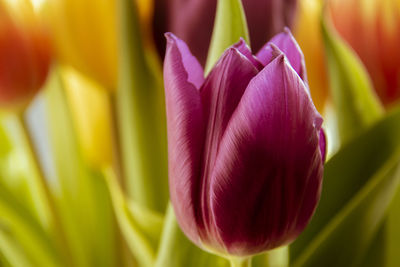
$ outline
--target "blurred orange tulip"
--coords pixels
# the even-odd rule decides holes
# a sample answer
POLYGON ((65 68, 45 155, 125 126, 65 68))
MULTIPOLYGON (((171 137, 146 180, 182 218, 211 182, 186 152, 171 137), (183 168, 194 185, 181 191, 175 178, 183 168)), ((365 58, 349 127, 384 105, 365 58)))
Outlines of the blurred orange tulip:
POLYGON ((319 111, 323 112, 324 108, 329 92, 329 83, 327 75, 327 70, 325 66, 325 59, 323 42, 320 27, 320 22, 322 11, 322 0, 301 0, 298 2, 299 7, 297 20, 294 27, 294 35, 300 46, 304 54, 306 63, 308 79, 311 93, 314 103, 319 111))
POLYGON ((400 98, 400 55, 399 51, 400 37, 400 1, 396 0, 331 0, 329 3, 329 10, 336 29, 355 51, 361 59, 368 71, 373 82, 376 91, 382 101, 386 106, 392 104, 400 98))
POLYGON ((1 0, 0 3, 0 106, 4 108, 19 109, 25 107, 42 86, 47 76, 51 59, 50 52, 50 45, 47 33, 35 19, 31 2, 22 0, 7 1, 1 0))

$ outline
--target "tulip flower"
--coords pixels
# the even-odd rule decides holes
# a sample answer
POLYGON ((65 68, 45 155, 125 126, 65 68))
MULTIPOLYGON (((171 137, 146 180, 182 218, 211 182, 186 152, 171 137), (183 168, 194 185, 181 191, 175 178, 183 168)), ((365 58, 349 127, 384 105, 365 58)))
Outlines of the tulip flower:
MULTIPOLYGON (((175 0, 170 1, 168 4, 162 0, 156 1, 156 18, 159 20, 155 22, 156 39, 159 44, 159 49, 164 50, 164 42, 158 39, 166 30, 173 32, 187 43, 191 49, 193 53, 199 60, 202 65, 205 63, 214 23, 217 0, 193 0, 189 1, 175 0)), ((267 40, 280 31, 286 26, 292 26, 296 7, 296 0, 243 0, 242 2, 246 14, 252 48, 256 51, 260 49, 267 40)))
POLYGON ((204 78, 203 69, 186 44, 171 33, 167 33, 167 46, 164 64, 164 75, 168 131, 169 175, 170 196, 178 222, 189 239, 202 248, 223 255, 248 256, 287 244, 294 240, 309 222, 320 196, 325 150, 325 137, 321 129, 322 119, 312 101, 307 84, 303 56, 291 33, 287 30, 276 36, 254 56, 243 40, 226 50, 208 76, 204 78))
POLYGON ((47 34, 41 26, 35 20, 32 7, 29 2, 18 1, 12 2, 8 2, 0 1, 0 106, 4 108, 20 109, 25 107, 42 86, 47 76, 50 63, 50 48, 47 34))
POLYGON ((329 8, 332 19, 336 28, 341 35, 355 51, 361 59, 368 71, 373 82, 376 92, 384 104, 388 105, 392 104, 400 98, 400 54, 398 51, 398 46, 400 42, 400 2, 397 0, 335 0, 329 2, 329 8))

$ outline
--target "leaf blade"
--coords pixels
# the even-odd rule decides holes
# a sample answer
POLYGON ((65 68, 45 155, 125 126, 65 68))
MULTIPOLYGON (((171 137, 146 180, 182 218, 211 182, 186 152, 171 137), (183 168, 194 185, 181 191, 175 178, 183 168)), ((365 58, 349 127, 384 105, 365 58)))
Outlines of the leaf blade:
MULTIPOLYGON (((320 203, 312 220, 307 228, 291 246, 291 256, 299 266, 308 266, 305 264, 311 257, 309 253, 308 256, 302 256, 305 252, 310 244, 320 237, 318 236, 329 227, 334 228, 330 223, 332 217, 337 221, 344 209, 349 209, 349 205, 355 205, 354 201, 363 190, 367 190, 366 186, 374 180, 390 180, 389 175, 384 179, 375 173, 382 172, 382 166, 389 164, 396 165, 399 155, 400 141, 398 137, 400 134, 400 126, 397 121, 400 121, 400 109, 397 109, 363 133, 357 139, 345 146, 335 155, 328 162, 325 167, 325 171, 324 184, 320 203), (304 257, 301 261, 297 259, 304 257)), ((382 206, 383 211, 388 208, 388 203, 382 206)), ((341 245, 340 248, 345 247, 350 250, 346 245, 341 245)), ((358 219, 358 223, 362 225, 362 221, 358 219)), ((368 205, 375 204, 373 200, 368 205)), ((372 230, 367 233, 372 235, 372 230)))
POLYGON ((383 116, 383 108, 374 91, 368 75, 363 65, 356 55, 340 38, 333 30, 323 18, 321 24, 321 28, 327 60, 331 92, 337 114, 340 142, 344 144, 359 134, 367 127, 383 116))
POLYGON ((228 47, 236 42, 238 42, 241 37, 244 38, 248 45, 250 44, 249 36, 246 19, 241 0, 218 0, 213 32, 212 35, 206 64, 205 73, 207 75, 223 53, 228 47))

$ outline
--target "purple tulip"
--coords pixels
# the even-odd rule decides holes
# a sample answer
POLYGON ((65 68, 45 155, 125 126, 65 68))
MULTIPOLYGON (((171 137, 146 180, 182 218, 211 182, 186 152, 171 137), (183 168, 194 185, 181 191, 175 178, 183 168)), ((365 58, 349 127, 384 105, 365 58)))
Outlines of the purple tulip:
MULTIPOLYGON (((194 55, 196 55, 202 65, 204 65, 206 58, 212 33, 216 10, 217 0, 170 0, 168 3, 163 0, 157 0, 155 3, 156 8, 154 25, 155 29, 155 37, 159 49, 164 49, 164 43, 160 38, 165 31, 171 31, 184 40, 191 48, 194 55)), ((252 49, 256 51, 261 48, 266 41, 279 32, 286 26, 292 26, 297 4, 297 0, 242 0, 248 24, 252 49)))
POLYGON ((200 64, 190 52, 186 44, 171 33, 167 33, 167 46, 164 68, 168 131, 170 195, 178 222, 186 235, 199 246, 218 253, 242 256, 251 255, 286 244, 294 240, 309 222, 319 200, 323 173, 323 164, 325 156, 325 138, 321 127, 322 119, 315 108, 308 90, 303 56, 291 33, 287 31, 277 35, 254 56, 243 40, 226 50, 206 79, 200 64))

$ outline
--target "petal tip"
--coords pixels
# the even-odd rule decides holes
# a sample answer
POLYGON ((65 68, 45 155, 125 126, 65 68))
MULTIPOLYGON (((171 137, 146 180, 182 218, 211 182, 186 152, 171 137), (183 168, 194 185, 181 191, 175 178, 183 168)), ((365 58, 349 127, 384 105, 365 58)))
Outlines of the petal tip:
POLYGON ((164 32, 164 35, 167 41, 167 43, 171 44, 176 42, 176 41, 180 39, 177 36, 170 32, 166 32, 165 34, 164 32))
MULTIPOLYGON (((231 47, 229 47, 226 51, 226 57, 232 57, 234 55, 242 56, 242 54, 239 49, 233 46, 231 47)), ((224 56, 220 57, 223 58, 223 57, 224 56)))
POLYGON ((197 60, 192 54, 186 43, 171 32, 166 32, 164 35, 167 41, 166 52, 164 62, 164 74, 167 72, 165 71, 172 68, 176 72, 179 68, 182 73, 185 72, 187 76, 186 80, 194 85, 198 90, 204 81, 204 75, 203 68, 197 60), (172 67, 175 63, 179 63, 183 69, 176 66, 172 67))
POLYGON ((293 35, 289 27, 285 26, 283 32, 289 35, 289 36, 293 36, 293 35))
POLYGON ((280 48, 276 45, 274 43, 270 43, 268 44, 271 48, 272 52, 276 57, 280 55, 284 55, 284 54, 280 48))
POLYGON ((167 40, 171 40, 173 37, 174 39, 174 37, 173 33, 169 32, 165 32, 167 33, 164 33, 164 35, 167 40))

